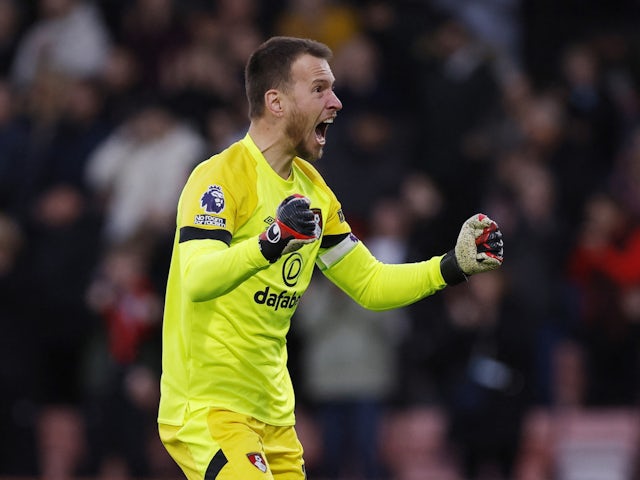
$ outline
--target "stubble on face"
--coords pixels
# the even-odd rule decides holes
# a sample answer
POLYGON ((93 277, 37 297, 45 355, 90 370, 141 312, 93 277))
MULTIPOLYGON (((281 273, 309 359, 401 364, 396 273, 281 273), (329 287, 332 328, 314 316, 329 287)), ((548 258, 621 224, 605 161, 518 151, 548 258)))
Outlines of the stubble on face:
POLYGON ((303 113, 299 110, 297 106, 293 106, 291 110, 285 130, 286 134, 292 143, 295 155, 308 161, 313 162, 319 159, 322 155, 323 151, 321 146, 317 144, 309 145, 315 138, 306 131, 308 120, 303 113))

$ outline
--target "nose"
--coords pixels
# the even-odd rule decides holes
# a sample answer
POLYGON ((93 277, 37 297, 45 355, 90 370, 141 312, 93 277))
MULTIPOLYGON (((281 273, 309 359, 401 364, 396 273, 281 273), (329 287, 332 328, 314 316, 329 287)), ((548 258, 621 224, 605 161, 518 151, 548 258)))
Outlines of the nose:
POLYGON ((333 90, 332 90, 330 96, 328 107, 329 109, 333 109, 336 111, 340 111, 343 107, 342 103, 333 90))

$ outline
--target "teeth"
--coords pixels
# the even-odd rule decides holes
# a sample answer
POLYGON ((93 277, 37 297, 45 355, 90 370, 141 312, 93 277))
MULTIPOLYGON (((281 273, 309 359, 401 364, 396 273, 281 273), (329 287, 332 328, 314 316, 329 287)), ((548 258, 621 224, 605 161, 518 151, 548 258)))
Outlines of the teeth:
POLYGON ((330 118, 326 120, 322 123, 328 124, 332 124, 334 120, 333 118, 330 118))

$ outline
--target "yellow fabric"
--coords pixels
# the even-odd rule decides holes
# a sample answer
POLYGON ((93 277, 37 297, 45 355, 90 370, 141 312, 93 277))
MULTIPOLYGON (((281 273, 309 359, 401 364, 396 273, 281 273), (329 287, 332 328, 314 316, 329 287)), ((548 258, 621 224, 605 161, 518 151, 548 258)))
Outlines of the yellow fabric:
POLYGON ((426 261, 413 263, 399 264, 385 264, 378 261, 361 242, 341 259, 323 272, 331 281, 337 285, 359 304, 366 308, 373 310, 385 310, 402 307, 415 302, 442 289, 446 286, 440 270, 440 262, 443 256, 436 256, 426 261))
POLYGON ((301 480, 305 479, 303 456, 303 449, 292 426, 276 426, 268 425, 248 416, 222 409, 212 408, 204 408, 187 415, 183 426, 159 424, 160 437, 167 450, 186 475, 189 480, 203 480, 209 469, 209 477, 218 480, 274 480, 301 480))
POLYGON ((190 444, 180 438, 187 436, 184 426, 179 426, 160 424, 158 425, 160 438, 167 451, 182 470, 188 480, 202 480, 206 471, 206 458, 212 458, 215 446, 199 448, 195 448, 202 443, 202 439, 206 437, 206 432, 197 437, 198 443, 190 444), (192 452, 194 450, 204 452, 204 455, 200 454, 200 461, 197 465, 192 452))
POLYGON ((309 284, 321 241, 304 246, 270 265, 261 255, 257 238, 273 220, 278 205, 288 195, 299 193, 311 199, 311 209, 316 209, 323 235, 349 234, 350 229, 340 211, 340 204, 314 168, 304 160, 295 159, 291 176, 285 181, 273 171, 250 138, 246 137, 223 152, 198 165, 186 183, 178 204, 177 229, 167 286, 163 330, 163 369, 158 423, 178 426, 183 424, 186 412, 208 407, 218 407, 244 414, 271 425, 294 425, 294 395, 287 367, 286 336, 295 307, 309 284), (218 240, 195 239, 179 243, 181 228, 196 229, 202 232, 227 231, 231 236, 230 247, 218 240), (205 205, 208 191, 214 191, 221 202, 207 209, 205 205))

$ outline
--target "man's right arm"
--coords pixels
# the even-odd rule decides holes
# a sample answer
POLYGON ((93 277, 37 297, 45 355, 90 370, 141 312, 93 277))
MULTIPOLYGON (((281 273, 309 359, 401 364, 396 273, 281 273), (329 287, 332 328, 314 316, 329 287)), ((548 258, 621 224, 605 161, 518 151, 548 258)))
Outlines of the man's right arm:
POLYGON ((184 242, 181 230, 181 240, 179 244, 181 271, 185 291, 191 300, 197 302, 210 300, 227 293, 258 272, 278 260, 282 255, 296 250, 305 244, 317 241, 314 213, 309 209, 310 201, 301 195, 291 195, 282 201, 277 210, 274 223, 256 239, 249 239, 243 242, 229 246, 231 235, 223 230, 212 232, 193 228, 185 229, 184 242))
POLYGON ((191 301, 198 302, 210 300, 225 294, 232 290, 259 271, 270 265, 261 252, 258 241, 254 238, 235 244, 231 248, 221 240, 199 239, 186 241, 179 244, 179 250, 182 280, 185 291, 191 301))

